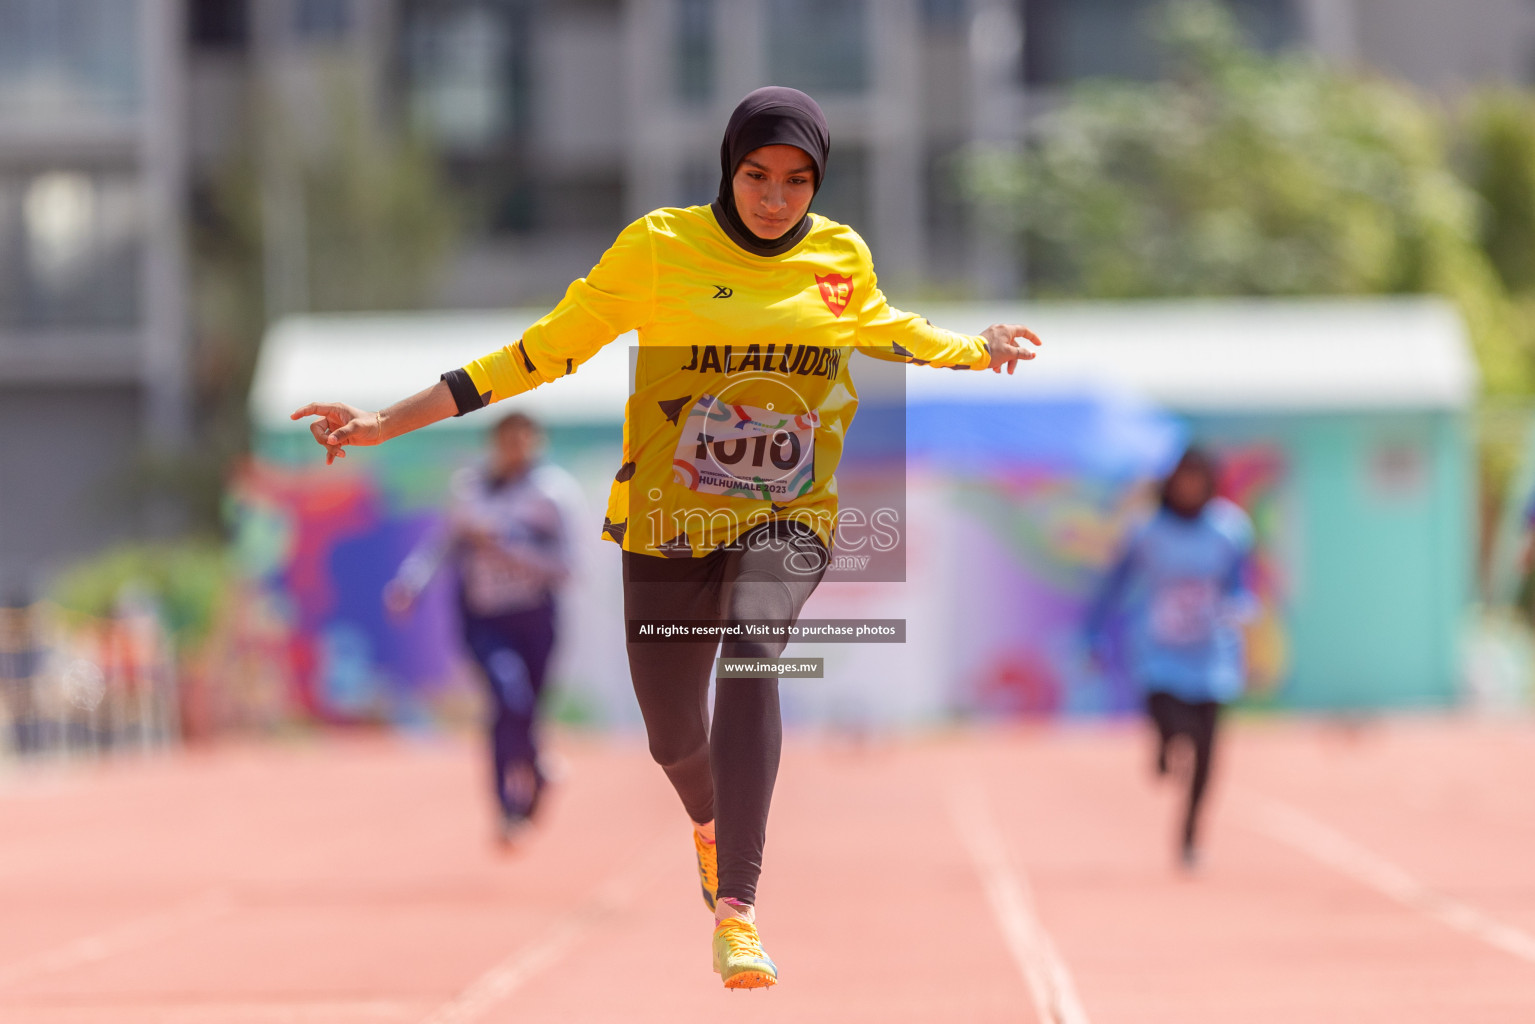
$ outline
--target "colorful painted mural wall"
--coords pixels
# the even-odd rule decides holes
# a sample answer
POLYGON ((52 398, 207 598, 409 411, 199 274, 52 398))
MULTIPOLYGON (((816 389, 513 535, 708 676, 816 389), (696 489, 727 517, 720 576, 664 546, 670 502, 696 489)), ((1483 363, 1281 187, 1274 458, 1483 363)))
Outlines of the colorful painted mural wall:
MULTIPOLYGON (((1081 395, 1007 406, 919 404, 907 410, 908 468, 905 483, 905 583, 868 582, 846 572, 822 585, 805 615, 832 618, 906 618, 907 645, 796 645, 793 652, 827 658, 827 679, 783 684, 788 719, 850 728, 936 721, 955 714, 1113 715, 1138 706, 1134 685, 1115 667, 1088 661, 1079 628, 1083 611, 1129 522, 1146 512, 1152 482, 1180 452, 1187 432, 1175 418, 1124 397, 1081 395)), ((294 706, 322 721, 420 720, 447 706, 472 703, 474 682, 460 655, 453 579, 442 575, 409 618, 394 618, 382 607, 383 586, 412 547, 439 524, 439 486, 454 466, 476 456, 477 432, 459 430, 361 470, 337 471, 269 447, 274 456, 251 463, 232 491, 231 508, 243 564, 254 583, 252 618, 281 638, 269 645, 286 661, 294 706)), ((566 597, 566 626, 579 620, 579 639, 568 630, 557 670, 565 712, 600 723, 637 722, 625 675, 616 554, 599 539, 596 520, 581 524, 578 593, 566 597)), ((1269 692, 1284 675, 1283 574, 1266 541, 1283 527, 1275 495, 1285 473, 1284 454, 1274 446, 1248 445, 1224 451, 1225 493, 1253 513, 1260 543, 1254 586, 1265 608, 1252 643, 1255 687, 1269 692)), ((591 509, 599 509, 618 452, 602 434, 563 440, 555 429, 555 454, 581 481, 591 509)), ((861 480, 855 460, 843 482, 849 502, 863 489, 889 488, 888 476, 861 480)), ((866 422, 860 427, 883 422, 872 408, 866 422)))
MULTIPOLYGON (((1188 421, 1122 397, 1084 394, 992 406, 913 403, 905 410, 905 479, 861 471, 855 459, 839 477, 845 504, 886 505, 899 482, 904 570, 892 575, 888 556, 873 565, 878 574, 831 573, 804 610, 809 618, 905 618, 906 644, 795 644, 789 653, 826 658, 826 679, 783 682, 786 719, 853 729, 928 723, 959 715, 1113 715, 1137 708, 1140 697, 1113 658, 1099 665, 1087 657, 1081 626, 1085 609, 1126 528, 1151 508, 1151 487, 1193 433, 1221 457, 1223 492, 1252 515, 1258 541, 1251 585, 1262 610, 1248 630, 1249 704, 1325 710, 1444 707, 1460 699, 1460 633, 1469 581, 1468 459, 1462 422, 1446 414, 1188 421), (1411 447, 1413 472, 1378 479, 1383 452, 1396 467, 1411 447)), ((408 438, 397 450, 379 449, 340 472, 317 464, 300 442, 270 443, 233 488, 231 514, 251 586, 239 649, 273 652, 297 712, 323 721, 418 721, 474 713, 476 680, 460 656, 453 579, 442 575, 407 619, 393 619, 383 608, 381 589, 415 542, 438 526, 447 476, 479 452, 480 431, 460 428, 408 438)), ((565 634, 553 667, 558 714, 599 724, 638 725, 627 677, 617 549, 600 539, 600 514, 618 457, 616 425, 551 430, 552 456, 581 483, 589 506, 577 528, 577 576, 564 601, 565 634)), ((859 411, 874 461, 888 467, 891 420, 874 408, 859 411)))
POLYGON ((251 599, 261 605, 246 611, 247 626, 274 634, 273 653, 284 661, 294 707, 319 720, 406 719, 425 712, 432 699, 457 683, 461 674, 449 580, 437 580, 409 619, 392 618, 381 601, 383 588, 407 554, 438 522, 431 511, 402 509, 388 500, 376 475, 254 461, 237 477, 230 495, 241 566, 254 583, 251 599))
MULTIPOLYGON (((1112 648, 1107 659, 1096 663, 1088 654, 1080 626, 1103 575, 1129 525, 1147 513, 1152 502, 1150 475, 1128 482, 1020 468, 1004 476, 947 482, 960 541, 955 561, 986 566, 965 589, 976 626, 973 642, 956 646, 956 666, 965 682, 960 696, 965 706, 984 713, 1111 714, 1138 709, 1141 695, 1112 648)), ((1284 469, 1283 454, 1271 447, 1220 450, 1224 470, 1221 491, 1252 513, 1259 541, 1250 584, 1261 612, 1248 629, 1249 693, 1258 699, 1274 695, 1286 669, 1283 574, 1272 539, 1282 525, 1274 495, 1284 469)))

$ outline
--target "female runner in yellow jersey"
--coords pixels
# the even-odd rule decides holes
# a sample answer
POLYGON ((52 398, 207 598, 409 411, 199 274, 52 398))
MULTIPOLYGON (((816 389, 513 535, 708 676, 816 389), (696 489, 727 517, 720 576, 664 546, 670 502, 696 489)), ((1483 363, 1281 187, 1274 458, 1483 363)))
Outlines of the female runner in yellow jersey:
MULTIPOLYGON (((1013 370, 1040 340, 1023 326, 993 325, 975 337, 948 332, 888 305, 877 285, 868 247, 852 229, 807 211, 825 173, 830 137, 823 114, 809 95, 772 86, 749 94, 731 115, 721 149, 720 194, 710 206, 656 210, 628 226, 587 276, 573 283, 558 306, 514 343, 447 374, 437 384, 377 413, 334 402, 309 404, 292 417, 318 416, 309 426, 331 461, 352 445, 370 445, 568 376, 605 344, 633 329, 640 338, 633 392, 626 405, 622 462, 613 485, 602 533, 623 548, 625 617, 714 623, 791 624, 824 573, 834 539, 837 504, 834 474, 857 401, 848 366, 852 349, 880 358, 955 369, 1013 370)), ((728 988, 775 985, 777 965, 763 952, 755 925, 755 893, 782 737, 776 677, 732 678, 717 688, 712 728, 705 716, 716 642, 646 642, 629 630, 631 674, 654 757, 667 773, 691 819, 704 899, 715 912, 714 966, 728 988)), ((783 652, 783 640, 729 639, 720 651, 724 657, 774 658, 783 652)))

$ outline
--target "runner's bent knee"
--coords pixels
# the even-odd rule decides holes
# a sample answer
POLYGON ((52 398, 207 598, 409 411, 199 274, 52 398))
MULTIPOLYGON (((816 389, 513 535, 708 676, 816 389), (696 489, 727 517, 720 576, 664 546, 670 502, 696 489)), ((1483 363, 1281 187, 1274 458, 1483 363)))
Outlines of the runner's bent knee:
POLYGON ((697 729, 688 728, 656 730, 647 726, 649 751, 654 761, 663 768, 677 765, 708 750, 708 734, 701 724, 697 729))

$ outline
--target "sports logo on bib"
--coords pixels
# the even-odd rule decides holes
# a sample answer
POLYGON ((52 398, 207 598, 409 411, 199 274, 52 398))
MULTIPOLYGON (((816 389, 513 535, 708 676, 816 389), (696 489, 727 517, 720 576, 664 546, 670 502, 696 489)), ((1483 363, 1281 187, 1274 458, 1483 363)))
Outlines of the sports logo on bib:
POLYGON ((853 293, 853 279, 849 276, 833 273, 825 275, 815 275, 823 301, 835 317, 840 317, 850 301, 853 293))
POLYGON ((785 414, 745 405, 725 403, 708 394, 700 396, 690 410, 674 455, 674 481, 696 492, 784 503, 809 492, 814 486, 814 439, 820 416, 813 410, 802 415, 785 414))
POLYGON ((1153 590, 1148 616, 1151 635, 1157 642, 1173 646, 1197 646, 1208 642, 1213 635, 1218 613, 1219 596, 1214 583, 1203 579, 1167 580, 1153 590))

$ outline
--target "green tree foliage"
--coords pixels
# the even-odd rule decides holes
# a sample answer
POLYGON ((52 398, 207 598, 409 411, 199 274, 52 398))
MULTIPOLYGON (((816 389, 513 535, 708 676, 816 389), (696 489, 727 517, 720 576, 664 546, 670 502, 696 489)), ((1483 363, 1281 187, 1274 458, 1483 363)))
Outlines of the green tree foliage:
POLYGON ((231 573, 229 559, 221 547, 209 543, 187 542, 178 544, 127 544, 110 549, 71 567, 54 582, 50 597, 67 612, 102 619, 111 618, 127 599, 151 600, 168 630, 182 647, 195 645, 208 635, 231 573))
POLYGON ((1479 241, 1511 298, 1514 332, 1535 352, 1535 98, 1527 93, 1496 88, 1471 97, 1460 129, 1463 173, 1480 200, 1479 241))
POLYGON ((356 69, 341 64, 316 99, 322 131, 311 140, 280 103, 253 94, 250 123, 259 129, 214 175, 192 232, 193 317, 197 359, 194 377, 198 442, 192 455, 166 470, 194 507, 194 520, 206 529, 218 524, 220 496, 228 465, 248 449, 246 402, 259 348, 270 314, 413 309, 427 303, 441 267, 459 234, 461 212, 432 152, 417 139, 370 120, 356 69), (276 288, 282 300, 273 308, 273 270, 297 274, 299 288, 276 288), (280 196, 281 216, 273 219, 274 181, 289 186, 280 196), (275 240, 266 235, 274 224, 290 226, 289 237, 275 240))
POLYGON ((1535 293, 1535 205, 1535 100, 1527 93, 1497 89, 1472 98, 1465 121, 1465 175, 1484 204, 1479 239, 1507 288, 1516 293, 1535 293))
POLYGON ((1526 391, 1533 369, 1498 273, 1480 246, 1479 196, 1453 172, 1444 120, 1434 108, 1390 82, 1350 76, 1303 54, 1267 56, 1245 45, 1232 19, 1219 4, 1187 0, 1166 7, 1158 25, 1170 73, 1154 83, 1099 81, 1084 84, 1042 122, 1037 137, 1023 152, 980 155, 971 165, 969 183, 973 193, 1004 213, 1026 256, 1030 284, 1038 294, 1096 298, 1171 296, 1351 294, 1433 292, 1453 298, 1467 320, 1491 390, 1526 391))
POLYGON ((426 302, 458 228, 458 210, 432 153, 415 137, 386 135, 366 124, 360 103, 348 101, 344 92, 335 100, 333 116, 337 129, 329 145, 301 167, 304 212, 303 239, 307 252, 307 310, 315 312, 413 309, 426 302))
MULTIPOLYGON (((1516 330, 1523 339, 1535 339, 1535 99, 1528 93, 1496 87, 1471 97, 1464 107, 1460 135, 1462 173, 1481 199, 1480 241, 1510 296, 1516 330)), ((1516 484, 1526 451, 1530 428, 1528 392, 1519 400, 1485 404, 1477 426, 1482 455, 1484 559, 1492 558, 1491 544, 1503 516, 1509 489, 1516 484)), ((1526 586, 1526 597, 1535 593, 1526 586)))

